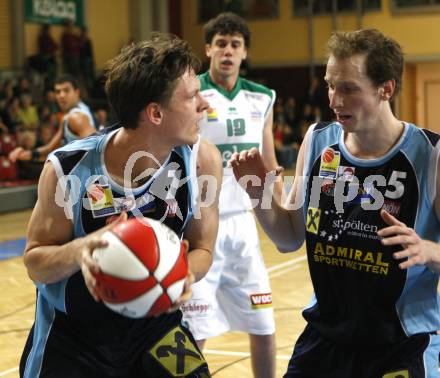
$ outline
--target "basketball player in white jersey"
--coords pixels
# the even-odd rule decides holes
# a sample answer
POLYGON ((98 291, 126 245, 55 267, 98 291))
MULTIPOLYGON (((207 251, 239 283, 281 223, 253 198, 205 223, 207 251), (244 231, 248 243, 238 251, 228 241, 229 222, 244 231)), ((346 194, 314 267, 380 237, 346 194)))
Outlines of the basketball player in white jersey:
POLYGON ((55 82, 54 86, 57 103, 63 115, 58 129, 49 142, 45 145, 32 150, 26 150, 19 146, 10 153, 9 158, 11 161, 22 160, 44 160, 48 154, 57 148, 74 140, 84 138, 91 135, 96 132, 96 129, 93 117, 89 108, 85 103, 81 101, 80 90, 76 79, 69 75, 61 75, 55 82))
MULTIPOLYGON (((220 223, 213 264, 205 278, 193 286, 193 299, 183 306, 184 318, 188 323, 200 347, 203 347, 205 340, 231 330, 246 332, 250 335, 251 357, 254 376, 268 378, 275 376, 275 328, 273 314, 271 290, 266 269, 261 255, 258 235, 249 197, 240 187, 226 163, 233 153, 256 146, 260 150, 266 165, 272 169, 277 167, 274 151, 272 128, 272 110, 275 98, 275 92, 263 86, 247 80, 239 76, 240 65, 246 57, 250 39, 250 33, 245 21, 240 17, 232 13, 223 13, 208 22, 204 28, 207 55, 210 59, 209 71, 199 76, 202 96, 210 103, 206 118, 201 125, 201 136, 216 144, 222 154, 224 173, 219 205, 220 215, 220 223)), ((278 185, 278 195, 282 191, 278 185)))

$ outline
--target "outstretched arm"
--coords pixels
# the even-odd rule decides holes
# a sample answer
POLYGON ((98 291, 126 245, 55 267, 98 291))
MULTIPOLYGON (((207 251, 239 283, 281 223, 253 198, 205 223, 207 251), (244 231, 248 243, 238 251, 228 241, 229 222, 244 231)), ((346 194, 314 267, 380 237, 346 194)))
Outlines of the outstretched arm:
POLYGON ((9 154, 9 158, 13 163, 17 160, 23 160, 40 159, 44 160, 50 152, 61 146, 63 135, 63 127, 61 122, 56 132, 48 143, 33 150, 26 150, 21 147, 16 148, 9 154))
POLYGON ((212 255, 217 235, 219 218, 218 203, 219 193, 222 180, 222 160, 219 152, 215 145, 202 139, 200 146, 197 163, 198 166, 197 171, 199 186, 199 198, 198 205, 194 212, 194 216, 189 223, 185 231, 184 236, 189 242, 189 252, 188 256, 189 268, 194 275, 196 282, 204 277, 211 265, 212 261, 212 255))
POLYGON ((266 181, 272 177, 281 173, 280 167, 271 173, 266 166, 258 150, 254 149, 233 154, 229 162, 233 169, 236 179, 246 190, 252 199, 258 200, 258 204, 254 209, 258 219, 265 231, 280 251, 284 252, 298 250, 303 243, 305 235, 302 196, 302 173, 304 165, 305 145, 304 142, 300 149, 297 161, 296 170, 296 174, 292 188, 286 200, 282 205, 280 201, 264 201, 265 197, 273 195, 264 190, 266 181), (246 185, 246 180, 252 178, 261 185, 246 185), (270 203, 270 206, 262 206, 266 203, 270 203))

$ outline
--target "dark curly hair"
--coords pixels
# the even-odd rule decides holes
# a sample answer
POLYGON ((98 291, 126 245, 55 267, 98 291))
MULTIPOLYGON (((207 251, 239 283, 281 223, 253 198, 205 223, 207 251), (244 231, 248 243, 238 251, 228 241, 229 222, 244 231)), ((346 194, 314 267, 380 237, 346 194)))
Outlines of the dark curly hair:
POLYGON ((241 17, 231 12, 225 12, 221 13, 214 18, 208 21, 204 26, 204 35, 206 44, 211 44, 212 40, 216 34, 224 35, 228 35, 241 34, 243 37, 246 49, 250 46, 250 32, 245 20, 241 17))

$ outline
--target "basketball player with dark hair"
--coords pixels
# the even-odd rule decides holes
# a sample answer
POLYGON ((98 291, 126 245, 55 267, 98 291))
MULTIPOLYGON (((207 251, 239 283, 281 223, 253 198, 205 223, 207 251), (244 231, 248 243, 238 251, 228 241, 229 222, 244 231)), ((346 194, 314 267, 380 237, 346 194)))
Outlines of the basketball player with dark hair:
POLYGON ((39 182, 38 200, 30 220, 24 258, 28 273, 37 286, 36 318, 22 356, 20 374, 25 378, 48 377, 118 377, 122 378, 167 377, 210 377, 207 365, 191 334, 181 323, 181 310, 165 313, 153 318, 130 319, 110 310, 101 301, 95 286, 99 284, 94 276, 100 268, 91 255, 94 248, 105 245, 99 235, 130 216, 147 217, 161 221, 189 242, 188 261, 190 271, 186 280, 185 289, 177 305, 189 298, 191 281, 202 279, 212 263, 211 255, 218 227, 218 189, 211 185, 212 200, 198 206, 196 200, 203 200, 206 195, 206 181, 197 181, 197 176, 208 175, 221 184, 221 157, 214 145, 199 140, 198 124, 209 104, 201 97, 196 72, 199 64, 188 43, 172 36, 160 34, 150 40, 132 44, 109 62, 105 87, 109 102, 121 125, 100 136, 94 136, 71 143, 53 152, 47 160, 39 182), (97 188, 105 195, 106 201, 97 205, 91 197, 97 188))
MULTIPOLYGON (((221 13, 204 26, 206 53, 210 60, 209 70, 199 76, 202 96, 211 104, 206 117, 201 124, 201 136, 216 144, 223 156, 223 182, 219 201, 220 213, 219 233, 217 238, 213 264, 205 278, 193 286, 193 296, 187 306, 183 306, 184 317, 200 346, 204 344, 205 340, 229 331, 240 331, 249 334, 253 377, 271 378, 275 376, 275 327, 272 304, 272 295, 268 275, 261 253, 259 239, 249 197, 237 183, 230 168, 226 163, 234 151, 239 151, 255 146, 261 151, 263 160, 273 170, 277 165, 274 150, 272 125, 273 119, 273 106, 276 96, 273 90, 239 76, 241 62, 245 60, 250 43, 250 31, 244 19, 232 13, 221 13), (202 305, 209 310, 201 312, 196 310, 202 305)), ((277 193, 281 193, 281 182, 276 184, 277 193)))
POLYGON ((97 131, 95 125, 93 117, 89 108, 81 99, 80 94, 80 90, 76 79, 69 75, 62 75, 55 80, 54 87, 55 95, 57 103, 63 115, 57 131, 46 145, 41 146, 32 150, 28 150, 18 147, 8 155, 11 161, 21 160, 25 161, 30 160, 44 160, 49 154, 57 148, 74 140, 84 138, 91 135, 97 131))
MULTIPOLYGON (((390 102, 400 89, 404 62, 402 50, 398 43, 377 30, 369 29, 350 32, 335 32, 328 42, 328 59, 325 77, 331 107, 336 117, 336 122, 315 124, 310 127, 300 150, 294 185, 285 205, 277 204, 271 208, 257 208, 257 214, 266 231, 281 251, 298 250, 305 238, 310 272, 315 294, 303 314, 308 324, 296 343, 285 377, 318 378, 437 378, 440 347, 440 315, 437 289, 440 270, 440 214, 439 135, 398 119, 393 114, 390 102)), ((267 171, 257 149, 234 154, 231 161, 236 178, 252 173, 264 178, 267 171)), ((251 197, 262 199, 263 188, 253 187, 248 189, 251 197)))

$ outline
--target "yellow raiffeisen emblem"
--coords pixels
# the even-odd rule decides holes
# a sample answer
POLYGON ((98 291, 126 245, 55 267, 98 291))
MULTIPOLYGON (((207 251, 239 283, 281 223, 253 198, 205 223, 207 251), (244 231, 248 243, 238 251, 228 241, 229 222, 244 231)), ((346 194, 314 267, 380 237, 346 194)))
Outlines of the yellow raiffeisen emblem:
POLYGON ((315 208, 309 207, 307 211, 306 224, 306 231, 311 233, 318 234, 320 219, 321 211, 319 208, 315 208))
POLYGON ((150 355, 154 358, 174 377, 186 376, 198 368, 205 363, 203 356, 201 355, 188 337, 180 327, 176 327, 168 333, 149 351, 150 355))
POLYGON ((387 373, 381 377, 383 378, 410 378, 409 371, 407 370, 400 370, 398 371, 387 373))

